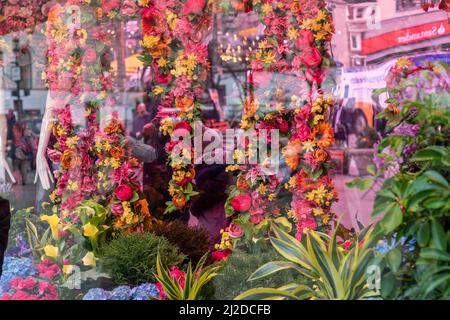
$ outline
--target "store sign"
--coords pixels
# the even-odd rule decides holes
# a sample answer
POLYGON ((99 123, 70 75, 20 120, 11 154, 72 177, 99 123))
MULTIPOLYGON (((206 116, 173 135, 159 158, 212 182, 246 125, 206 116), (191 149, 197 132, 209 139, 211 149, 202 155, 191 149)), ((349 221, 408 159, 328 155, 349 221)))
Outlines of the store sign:
POLYGON ((362 40, 362 49, 361 53, 365 55, 384 50, 389 48, 423 41, 439 37, 450 34, 450 26, 446 20, 426 24, 409 28, 399 30, 374 37, 365 39, 362 40))

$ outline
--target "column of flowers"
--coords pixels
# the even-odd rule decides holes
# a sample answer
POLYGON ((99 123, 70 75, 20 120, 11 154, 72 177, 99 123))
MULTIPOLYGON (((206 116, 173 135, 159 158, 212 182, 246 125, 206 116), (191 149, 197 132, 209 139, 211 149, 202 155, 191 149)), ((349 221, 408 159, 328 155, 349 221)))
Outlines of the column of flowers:
MULTIPOLYGON (((253 0, 253 6, 265 27, 264 36, 252 58, 250 79, 251 91, 244 105, 244 113, 241 125, 243 129, 278 129, 284 145, 282 152, 282 161, 289 170, 281 170, 279 174, 266 176, 263 172, 264 159, 257 165, 232 165, 229 170, 238 170, 237 184, 231 188, 226 207, 227 215, 232 218, 232 223, 222 234, 222 242, 215 247, 221 251, 232 249, 237 240, 245 236, 247 240, 254 240, 265 236, 271 223, 276 223, 291 231, 292 227, 290 221, 295 221, 297 238, 301 239, 303 233, 308 229, 326 231, 334 217, 330 209, 337 196, 332 180, 328 177, 329 161, 329 154, 327 150, 334 142, 334 132, 327 119, 334 100, 323 92, 322 85, 326 77, 326 67, 330 65, 328 45, 331 40, 334 29, 330 14, 326 9, 324 1, 288 0, 253 0)), ((247 147, 246 152, 236 151, 235 159, 249 156, 247 147)))
MULTIPOLYGON (((204 94, 205 82, 210 67, 207 57, 207 45, 203 42, 204 38, 203 33, 210 27, 210 8, 212 4, 205 0, 180 0, 158 1, 140 0, 142 20, 142 28, 144 36, 142 44, 145 50, 142 59, 147 66, 151 66, 153 71, 153 88, 152 95, 160 99, 159 113, 160 121, 160 130, 165 136, 170 136, 177 130, 187 135, 192 135, 193 123, 200 120, 199 98, 204 94)), ((192 148, 184 145, 179 141, 169 141, 165 147, 168 154, 168 163, 172 170, 172 178, 169 184, 169 191, 173 201, 168 201, 166 212, 170 212, 186 208, 191 198, 197 194, 194 185, 195 172, 193 164, 194 155, 192 148)))
MULTIPOLYGON (((113 94, 113 82, 109 67, 109 50, 111 43, 106 31, 105 25, 115 19, 125 19, 133 17, 139 8, 134 0, 116 1, 98 1, 70 0, 63 6, 56 4, 49 10, 47 27, 45 32, 48 40, 48 69, 43 74, 43 78, 48 84, 56 120, 53 126, 53 134, 56 139, 56 144, 47 150, 50 160, 58 165, 59 169, 55 171, 56 187, 50 196, 53 203, 53 221, 58 216, 68 225, 81 223, 75 209, 85 200, 91 200, 109 209, 112 214, 108 222, 114 229, 130 231, 140 228, 149 217, 147 203, 141 192, 136 173, 141 165, 132 156, 128 146, 125 129, 115 112, 106 117, 105 123, 101 125, 102 117, 110 113, 109 108, 116 104, 113 94), (70 28, 67 21, 74 21, 70 28)), ((98 233, 98 227, 88 226, 84 235, 91 235, 98 233)))

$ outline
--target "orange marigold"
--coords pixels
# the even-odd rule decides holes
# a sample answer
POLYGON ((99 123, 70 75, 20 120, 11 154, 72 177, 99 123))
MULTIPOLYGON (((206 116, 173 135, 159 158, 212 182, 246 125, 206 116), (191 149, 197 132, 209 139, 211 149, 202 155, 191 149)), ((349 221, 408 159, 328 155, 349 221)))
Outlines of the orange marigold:
POLYGON ((313 138, 316 142, 317 146, 321 147, 322 148, 327 148, 331 146, 334 142, 334 131, 331 125, 327 122, 320 122, 314 127, 313 132, 313 138))

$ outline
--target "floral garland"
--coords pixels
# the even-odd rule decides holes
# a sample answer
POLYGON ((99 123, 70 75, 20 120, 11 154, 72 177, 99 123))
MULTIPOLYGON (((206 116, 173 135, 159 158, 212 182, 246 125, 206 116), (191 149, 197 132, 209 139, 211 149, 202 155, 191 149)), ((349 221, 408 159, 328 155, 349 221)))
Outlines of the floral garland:
MULTIPOLYGON (((265 28, 265 36, 259 43, 259 48, 252 57, 251 66, 252 73, 250 77, 251 87, 250 93, 245 102, 243 119, 241 125, 243 129, 278 129, 282 139, 288 139, 287 143, 282 150, 284 161, 292 173, 264 176, 261 165, 233 165, 227 168, 231 171, 239 170, 236 186, 231 187, 226 207, 227 215, 232 218, 232 223, 222 234, 222 242, 215 247, 220 250, 231 250, 236 244, 236 240, 245 236, 248 241, 262 238, 266 235, 271 223, 276 223, 290 231, 292 227, 290 220, 296 222, 296 235, 299 240, 307 229, 327 231, 334 216, 329 209, 338 198, 334 186, 328 175, 329 166, 327 149, 334 143, 334 132, 328 121, 329 111, 334 102, 332 98, 323 94, 322 85, 325 79, 325 68, 331 63, 328 54, 328 44, 331 40, 334 29, 330 13, 326 10, 324 1, 288 0, 253 0, 253 6, 265 28)), ((236 159, 249 156, 247 147, 244 152, 238 150, 234 153, 236 159)))
MULTIPOLYGON (((201 42, 204 38, 203 32, 207 30, 210 24, 210 17, 209 12, 211 4, 205 0, 181 0, 159 1, 140 0, 142 19, 142 28, 144 36, 142 44, 145 50, 142 59, 145 65, 153 67, 153 95, 161 100, 158 115, 161 119, 160 129, 163 134, 170 136, 177 130, 182 130, 187 135, 191 135, 194 122, 200 120, 200 105, 198 101, 204 92, 205 83, 210 66, 207 57, 207 45, 201 42)), ((172 177, 169 183, 169 192, 172 198, 167 204, 166 213, 183 209, 197 193, 194 189, 195 170, 193 164, 194 152, 179 141, 171 141, 165 146, 168 154, 168 163, 172 169, 172 177)))
POLYGON ((140 164, 131 155, 130 149, 127 145, 126 132, 115 113, 100 126, 101 111, 116 105, 112 96, 113 84, 107 63, 110 41, 100 21, 108 22, 114 19, 125 19, 133 16, 137 11, 137 4, 132 0, 113 1, 70 0, 63 6, 56 4, 49 10, 46 34, 49 46, 47 71, 43 75, 43 79, 47 81, 51 96, 54 101, 54 112, 58 120, 53 126, 53 135, 57 139, 53 149, 48 149, 48 154, 51 161, 58 164, 60 168, 55 172, 56 186, 50 197, 54 204, 53 209, 54 214, 59 214, 67 224, 78 224, 80 219, 75 210, 85 199, 91 199, 108 207, 112 214, 113 229, 130 231, 140 228, 149 216, 148 208, 136 176, 136 171, 140 169, 140 164), (73 29, 66 23, 73 18, 73 29))

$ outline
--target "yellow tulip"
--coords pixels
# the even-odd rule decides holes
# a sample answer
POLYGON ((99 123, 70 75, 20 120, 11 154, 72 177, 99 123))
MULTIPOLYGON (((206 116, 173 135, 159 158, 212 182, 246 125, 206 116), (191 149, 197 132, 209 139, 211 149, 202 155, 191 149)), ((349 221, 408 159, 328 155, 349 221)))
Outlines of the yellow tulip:
POLYGON ((83 232, 84 236, 91 238, 96 236, 99 231, 98 228, 90 223, 87 223, 87 224, 83 226, 83 232))
POLYGON ((53 258, 57 257, 59 253, 59 249, 57 247, 50 245, 48 245, 44 247, 44 251, 46 256, 53 258))
POLYGON ((84 265, 86 266, 90 266, 95 267, 96 265, 96 259, 93 253, 92 252, 88 252, 83 258, 82 260, 84 265))

